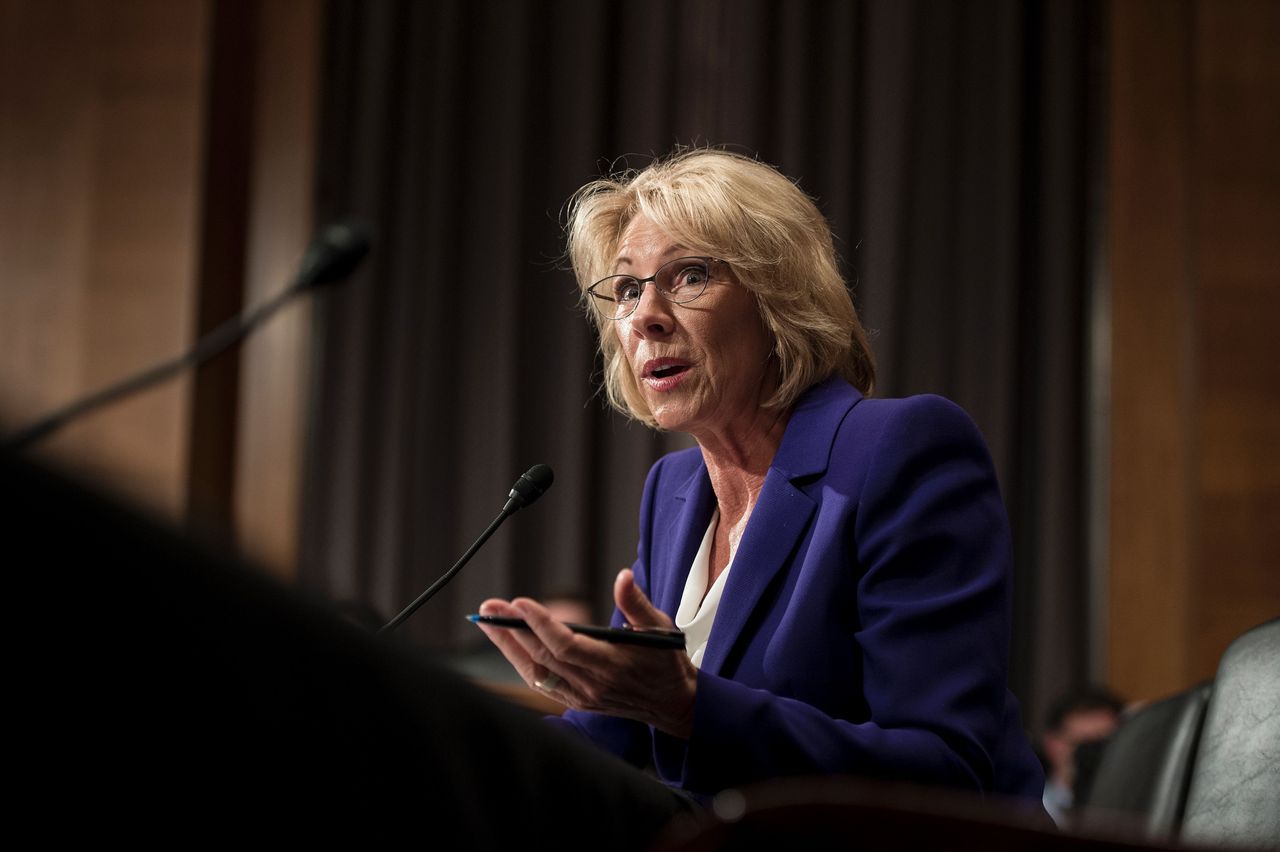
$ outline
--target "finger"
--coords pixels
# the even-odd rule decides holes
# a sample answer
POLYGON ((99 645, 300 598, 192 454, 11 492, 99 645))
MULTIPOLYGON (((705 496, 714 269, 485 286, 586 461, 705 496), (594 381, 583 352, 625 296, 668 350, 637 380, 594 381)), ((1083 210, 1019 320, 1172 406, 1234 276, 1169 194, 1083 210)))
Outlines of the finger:
MULTIPOLYGON (((535 659, 535 652, 539 644, 535 642, 520 642, 521 634, 528 635, 527 631, 485 624, 478 621, 477 625, 510 663, 525 682, 532 687, 535 680, 546 675, 546 671, 535 659)), ((499 599, 488 599, 481 604, 479 609, 480 615, 514 618, 522 618, 524 614, 509 602, 499 599)))
POLYGON ((527 650, 516 641, 509 629, 478 623, 478 627, 524 680, 529 681, 532 675, 535 664, 527 650))
POLYGON ((565 703, 571 703, 568 697, 581 695, 584 690, 583 685, 592 682, 591 675, 567 663, 551 660, 549 666, 536 661, 518 638, 523 631, 480 624, 479 626, 513 667, 528 687, 548 692, 544 687, 549 678, 559 678, 560 684, 553 691, 566 697, 565 703))
MULTIPOLYGON (((569 663, 547 656, 545 646, 533 632, 478 623, 477 625, 503 654, 528 686, 537 689, 570 706, 580 703, 582 696, 596 680, 593 674, 569 663)), ((500 599, 488 599, 480 605, 480 614, 525 619, 527 624, 526 610, 500 599)), ((534 610, 533 617, 538 618, 538 613, 534 610)))
POLYGON ((571 653, 578 635, 572 632, 567 626, 555 619, 547 609, 536 601, 528 598, 518 598, 512 602, 513 607, 518 610, 532 632, 551 653, 555 658, 562 658, 571 653))
POLYGON ((478 609, 478 613, 485 616, 518 617, 510 602, 502 599, 490 598, 482 602, 478 609))
POLYGON ((649 627, 670 628, 674 626, 670 618, 654 606, 636 583, 632 569, 624 568, 619 573, 615 581, 614 596, 616 605, 630 624, 637 627, 649 627))
POLYGON ((557 661, 553 663, 553 667, 534 666, 537 676, 530 685, 566 705, 583 708, 583 697, 591 691, 591 673, 557 661))
POLYGON ((536 664, 526 650, 509 635, 511 631, 501 628, 497 628, 481 624, 480 628, 522 679, 527 683, 531 683, 536 677, 536 664))
POLYGON ((580 709, 595 708, 600 697, 609 691, 607 684, 616 678, 621 659, 617 646, 575 633, 552 617, 546 608, 533 599, 519 598, 511 603, 532 630, 518 638, 529 650, 533 660, 546 670, 562 678, 566 684, 554 690, 557 699, 580 709))
POLYGON ((528 685, 555 700, 569 707, 577 709, 587 709, 588 696, 599 693, 599 688, 595 684, 594 673, 584 670, 565 662, 553 659, 548 666, 533 661, 530 677, 525 680, 528 685))
POLYGON ((556 642, 563 651, 565 639, 572 641, 573 635, 567 628, 550 618, 549 613, 539 604, 523 597, 509 603, 493 601, 493 614, 521 619, 529 629, 499 627, 492 625, 485 625, 491 630, 499 630, 508 635, 509 641, 521 648, 525 656, 540 668, 525 680, 539 679, 545 669, 557 669, 557 651, 548 645, 548 641, 556 642))

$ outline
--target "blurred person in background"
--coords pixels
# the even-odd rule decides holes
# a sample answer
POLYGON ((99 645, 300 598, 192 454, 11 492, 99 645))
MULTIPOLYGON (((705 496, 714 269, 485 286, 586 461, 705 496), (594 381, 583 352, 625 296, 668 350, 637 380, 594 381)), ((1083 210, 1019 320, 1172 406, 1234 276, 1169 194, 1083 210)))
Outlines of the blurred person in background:
POLYGON ((1077 752, 1081 747, 1101 742, 1111 736, 1119 725, 1123 702, 1109 690, 1097 687, 1089 687, 1066 693, 1050 707, 1040 750, 1045 764, 1046 780, 1043 801, 1046 809, 1061 828, 1069 825, 1079 789, 1087 784, 1090 767, 1078 767, 1077 752))

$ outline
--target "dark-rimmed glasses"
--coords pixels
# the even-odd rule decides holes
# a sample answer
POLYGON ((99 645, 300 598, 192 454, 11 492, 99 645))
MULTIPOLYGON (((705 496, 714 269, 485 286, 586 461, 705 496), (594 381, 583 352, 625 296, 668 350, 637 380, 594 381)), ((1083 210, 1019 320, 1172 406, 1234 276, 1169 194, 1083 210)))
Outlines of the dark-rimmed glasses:
POLYGON ((646 284, 652 284, 662 297, 675 304, 686 304, 702 296, 711 277, 710 269, 717 259, 707 257, 681 257, 664 263, 653 275, 645 278, 622 274, 609 276, 598 281, 586 290, 593 298, 591 302, 605 319, 624 320, 636 310, 646 284))

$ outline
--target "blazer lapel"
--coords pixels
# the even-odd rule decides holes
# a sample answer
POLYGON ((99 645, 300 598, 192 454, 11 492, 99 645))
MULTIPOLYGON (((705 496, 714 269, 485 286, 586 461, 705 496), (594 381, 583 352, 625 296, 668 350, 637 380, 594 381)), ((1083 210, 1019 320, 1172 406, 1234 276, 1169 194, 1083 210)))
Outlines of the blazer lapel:
MULTIPOLYGON (((739 547, 714 622, 701 668, 709 674, 718 674, 734 648, 742 638, 747 621, 774 577, 790 560, 808 526, 817 504, 795 481, 814 477, 826 471, 836 428, 861 395, 841 379, 832 379, 811 389, 797 403, 739 547)), ((695 551, 689 551, 684 564, 685 576, 695 551)), ((696 535, 704 534, 709 509, 696 535)))
POLYGON ((702 541, 714 507, 714 496, 704 464, 698 464, 693 474, 672 496, 673 502, 680 504, 665 541, 663 532, 654 530, 653 537, 655 550, 660 547, 664 552, 663 557, 650 562, 654 567, 663 566, 670 569, 671 574, 658 582, 651 582, 651 591, 657 588, 657 595, 652 602, 663 611, 674 615, 678 610, 693 560, 702 541))
POLYGON ((746 622, 772 579, 783 566, 803 533, 815 508, 813 499, 796 488, 775 468, 770 468, 766 481, 740 544, 714 621, 701 668, 709 674, 717 674, 735 643, 741 636, 746 622))

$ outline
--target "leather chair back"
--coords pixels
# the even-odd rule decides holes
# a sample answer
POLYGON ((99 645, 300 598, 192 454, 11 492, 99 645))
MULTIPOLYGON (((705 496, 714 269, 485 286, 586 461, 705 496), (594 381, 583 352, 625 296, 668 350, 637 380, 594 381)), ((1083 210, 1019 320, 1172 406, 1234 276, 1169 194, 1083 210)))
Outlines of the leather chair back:
POLYGON ((1280 848, 1280 619, 1275 619, 1247 632, 1232 643, 1220 661, 1195 760, 1181 838, 1189 842, 1242 844, 1262 848, 1280 848))
POLYGON ((1176 836, 1183 816, 1191 779, 1192 765, 1212 685, 1206 683, 1148 705, 1126 718, 1104 747, 1087 799, 1079 803, 1077 825, 1083 829, 1136 832, 1150 838, 1171 838, 1176 836))

